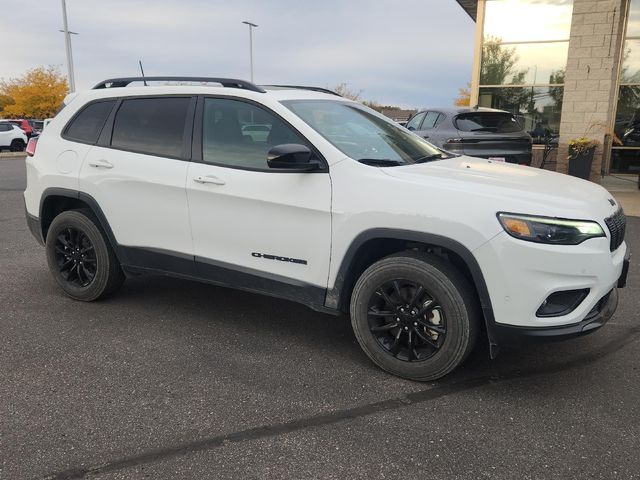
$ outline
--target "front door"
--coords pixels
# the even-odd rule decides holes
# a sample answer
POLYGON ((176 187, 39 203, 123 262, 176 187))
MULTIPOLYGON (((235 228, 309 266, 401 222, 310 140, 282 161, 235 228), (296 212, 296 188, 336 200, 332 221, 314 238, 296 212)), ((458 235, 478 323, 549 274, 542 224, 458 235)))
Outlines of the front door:
POLYGON ((267 166, 267 152, 277 144, 309 144, 298 132, 274 113, 243 100, 224 98, 204 98, 195 123, 202 122, 202 143, 193 147, 201 150, 201 162, 191 162, 187 177, 187 190, 196 264, 199 274, 213 281, 298 300, 307 303, 321 302, 326 287, 330 254, 331 226, 331 181, 326 167, 310 173, 297 173, 271 169, 267 166))

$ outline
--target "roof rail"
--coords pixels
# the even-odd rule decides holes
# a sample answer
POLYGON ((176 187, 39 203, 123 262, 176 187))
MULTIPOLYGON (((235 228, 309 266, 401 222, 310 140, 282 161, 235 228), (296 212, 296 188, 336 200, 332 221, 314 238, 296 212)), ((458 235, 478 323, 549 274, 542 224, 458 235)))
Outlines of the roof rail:
POLYGON ((229 78, 205 77, 192 77, 170 76, 154 76, 152 77, 146 76, 144 77, 128 77, 108 79, 101 82, 94 86, 93 89, 116 88, 125 87, 134 82, 149 82, 158 81, 181 82, 220 83, 223 87, 232 88, 238 88, 262 93, 266 93, 264 89, 250 82, 242 80, 229 78))
POLYGON ((337 96, 342 97, 339 93, 325 88, 309 86, 289 85, 262 85, 266 87, 287 88, 296 89, 308 90, 313 91, 330 94, 337 96))

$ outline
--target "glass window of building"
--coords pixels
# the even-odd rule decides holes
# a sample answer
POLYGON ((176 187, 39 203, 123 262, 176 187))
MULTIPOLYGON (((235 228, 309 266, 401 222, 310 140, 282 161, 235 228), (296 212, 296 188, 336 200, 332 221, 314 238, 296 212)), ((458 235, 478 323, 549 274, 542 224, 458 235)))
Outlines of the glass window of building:
POLYGON ((532 136, 535 143, 543 143, 546 136, 558 136, 562 105, 564 78, 567 59, 573 4, 573 0, 485 0, 484 5, 484 16, 478 100, 478 106, 507 110, 516 116, 523 126, 532 136))
POLYGON ((610 166, 610 172, 621 173, 635 173, 640 172, 640 0, 631 0, 627 19, 626 36, 622 54, 622 64, 620 72, 618 96, 611 161, 610 166))

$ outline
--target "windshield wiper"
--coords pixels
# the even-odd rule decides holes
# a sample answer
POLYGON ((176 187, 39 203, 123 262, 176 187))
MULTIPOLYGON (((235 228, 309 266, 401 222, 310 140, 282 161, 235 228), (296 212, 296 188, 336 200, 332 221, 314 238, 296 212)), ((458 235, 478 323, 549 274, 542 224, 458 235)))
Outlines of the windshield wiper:
POLYGON ((387 159, 364 158, 356 160, 359 162, 367 165, 376 166, 396 166, 403 165, 406 163, 395 160, 387 159))
POLYGON ((415 163, 423 163, 436 160, 443 159, 444 157, 445 156, 441 153, 437 153, 439 154, 434 154, 428 155, 421 157, 418 158, 413 161, 415 163))

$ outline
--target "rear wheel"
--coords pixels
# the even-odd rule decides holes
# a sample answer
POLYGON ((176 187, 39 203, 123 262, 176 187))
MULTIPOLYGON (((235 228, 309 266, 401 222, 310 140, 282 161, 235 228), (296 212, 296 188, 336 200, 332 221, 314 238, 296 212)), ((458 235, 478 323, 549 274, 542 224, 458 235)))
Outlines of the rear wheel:
POLYGON ((19 139, 15 139, 11 142, 10 147, 10 151, 15 152, 20 152, 24 150, 26 146, 25 142, 23 140, 19 139))
POLYGON ((425 381, 437 379, 449 373, 463 362, 475 344, 478 326, 478 309, 474 290, 464 276, 448 262, 434 255, 417 252, 404 252, 383 259, 369 267, 358 280, 352 296, 351 307, 352 326, 359 343, 371 360, 386 371, 407 379, 425 381))
POLYGON ((87 210, 71 210, 59 214, 52 222, 47 233, 46 244, 47 257, 50 270, 54 277, 65 293, 76 300, 91 301, 108 296, 120 287, 124 280, 124 275, 108 240, 100 228, 97 221, 91 212, 87 210))

